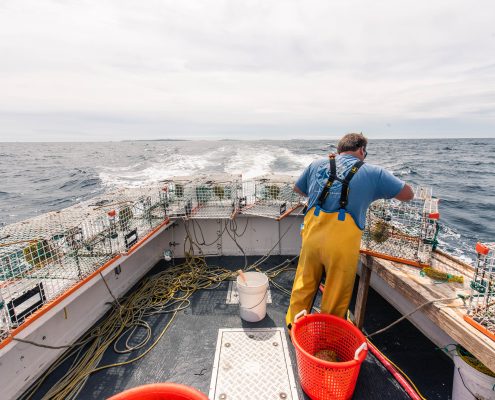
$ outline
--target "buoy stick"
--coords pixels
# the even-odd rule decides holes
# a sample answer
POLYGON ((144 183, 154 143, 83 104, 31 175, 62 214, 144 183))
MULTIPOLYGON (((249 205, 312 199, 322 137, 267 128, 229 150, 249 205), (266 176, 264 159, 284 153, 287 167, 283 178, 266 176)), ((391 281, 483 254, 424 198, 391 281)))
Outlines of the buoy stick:
POLYGON ((245 275, 243 271, 240 268, 237 272, 246 286, 248 286, 247 280, 245 275))

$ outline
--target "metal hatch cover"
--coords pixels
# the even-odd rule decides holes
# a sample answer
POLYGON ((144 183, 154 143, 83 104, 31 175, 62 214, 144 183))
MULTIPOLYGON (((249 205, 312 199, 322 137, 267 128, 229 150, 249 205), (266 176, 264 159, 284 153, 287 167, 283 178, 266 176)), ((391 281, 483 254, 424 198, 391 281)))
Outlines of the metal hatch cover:
POLYGON ((298 396, 292 366, 285 335, 284 328, 236 328, 232 329, 219 329, 218 337, 209 395, 209 400, 299 400, 298 396))

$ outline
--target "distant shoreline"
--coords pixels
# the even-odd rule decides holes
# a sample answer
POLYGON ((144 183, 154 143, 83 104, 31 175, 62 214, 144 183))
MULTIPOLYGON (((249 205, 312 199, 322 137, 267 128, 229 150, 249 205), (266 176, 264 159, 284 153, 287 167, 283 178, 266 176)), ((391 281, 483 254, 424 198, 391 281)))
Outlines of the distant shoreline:
MULTIPOLYGON (((323 142, 336 141, 340 138, 328 136, 330 137, 311 139, 303 138, 281 139, 243 139, 209 138, 179 139, 175 138, 167 139, 137 139, 113 140, 91 141, 0 141, 3 144, 12 144, 16 143, 20 144, 37 143, 118 143, 141 142, 199 142, 203 141, 210 142, 263 142, 289 142, 293 141, 316 142, 323 142)), ((375 138, 367 136, 369 141, 429 141, 458 140, 495 140, 495 137, 439 137, 417 138, 375 138)))
POLYGON ((127 140, 122 140, 118 142, 145 142, 150 141, 148 142, 167 141, 193 141, 190 139, 131 139, 125 139, 127 140))

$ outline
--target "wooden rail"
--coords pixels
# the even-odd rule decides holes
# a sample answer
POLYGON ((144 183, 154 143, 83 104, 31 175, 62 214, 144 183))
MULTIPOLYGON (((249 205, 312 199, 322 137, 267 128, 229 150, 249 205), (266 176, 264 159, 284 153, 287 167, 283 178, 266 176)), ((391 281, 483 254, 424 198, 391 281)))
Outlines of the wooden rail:
MULTIPOLYGON (((433 256, 434 265, 452 268, 465 276, 465 284, 454 283, 436 284, 433 280, 420 276, 417 268, 396 262, 377 258, 369 255, 361 255, 361 259, 363 268, 359 285, 355 311, 354 312, 357 325, 362 328, 364 320, 367 294, 369 286, 371 274, 375 274, 385 282, 389 287, 397 292, 416 307, 424 303, 435 299, 453 298, 461 291, 469 295, 469 285, 472 275, 473 267, 437 251, 433 256)), ((495 342, 472 326, 464 320, 467 308, 460 299, 450 302, 437 302, 424 307, 420 311, 455 341, 468 350, 491 370, 495 372, 495 342)))

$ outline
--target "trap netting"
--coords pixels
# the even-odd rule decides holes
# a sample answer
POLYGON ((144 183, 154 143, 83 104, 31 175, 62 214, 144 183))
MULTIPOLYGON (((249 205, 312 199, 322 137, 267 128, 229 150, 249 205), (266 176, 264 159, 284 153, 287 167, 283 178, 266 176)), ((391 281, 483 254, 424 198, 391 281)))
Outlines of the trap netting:
POLYGON ((438 199, 433 198, 431 188, 414 187, 414 199, 408 202, 402 202, 395 199, 387 200, 379 200, 372 203, 368 210, 366 224, 361 243, 361 250, 365 253, 379 257, 391 259, 418 266, 425 266, 431 263, 432 251, 436 248, 439 225, 438 199))
POLYGON ((474 274, 471 284, 471 294, 468 315, 476 324, 475 326, 485 333, 495 341, 495 243, 487 243, 485 244, 479 243, 476 245, 477 259, 474 274))
POLYGON ((242 187, 242 196, 238 201, 240 214, 251 215, 279 219, 288 214, 298 214, 302 213, 305 199, 293 191, 295 178, 290 176, 271 175, 267 175, 262 177, 250 180, 244 181, 242 187))
POLYGON ((242 189, 241 183, 242 179, 240 175, 221 175, 212 177, 202 176, 193 178, 187 177, 178 177, 167 180, 164 183, 161 195, 166 209, 167 215, 171 217, 179 217, 205 219, 210 218, 230 218, 234 216, 236 209, 237 200, 242 189))
POLYGON ((52 212, 21 222, 0 228, 0 331, 3 338, 43 305, 52 301, 83 280, 117 255, 126 253, 140 240, 170 218, 233 218, 240 212, 251 215, 278 218, 293 212, 301 212, 303 198, 293 192, 293 178, 272 176, 243 182, 241 175, 224 175, 212 177, 173 178, 152 186, 119 189, 56 212, 52 212))
POLYGON ((166 217, 159 189, 155 187, 147 187, 115 191, 62 210, 45 214, 28 220, 0 228, 0 330, 4 336, 13 328, 17 327, 30 315, 46 303, 53 300, 89 275, 118 254, 124 253, 129 249, 141 238, 161 224, 166 217))

